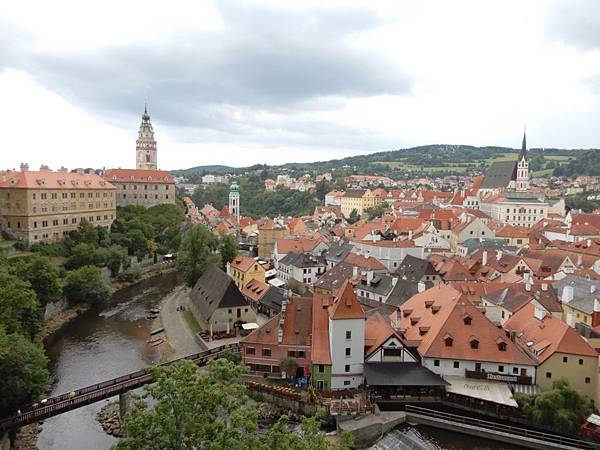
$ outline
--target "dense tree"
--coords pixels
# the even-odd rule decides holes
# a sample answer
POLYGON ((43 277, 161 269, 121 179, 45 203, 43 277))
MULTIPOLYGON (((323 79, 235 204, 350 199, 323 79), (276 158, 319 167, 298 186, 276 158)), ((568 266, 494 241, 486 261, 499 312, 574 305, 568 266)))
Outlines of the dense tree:
POLYGON ((218 247, 218 242, 216 238, 204 225, 194 224, 188 228, 182 241, 178 257, 178 265, 184 272, 184 277, 185 281, 188 286, 193 286, 209 265, 214 262, 218 267, 221 263, 219 254, 215 253, 218 247))
POLYGON ((280 366, 282 370, 286 373, 288 377, 294 377, 296 376, 296 372, 299 366, 299 365, 295 358, 287 356, 283 358, 280 362, 280 366))
POLYGON ((353 209, 347 219, 348 223, 353 224, 360 220, 360 215, 359 215, 357 210, 355 209, 353 209))
POLYGON ((128 247, 130 255, 138 256, 138 258, 143 258, 149 251, 148 240, 142 231, 138 229, 132 229, 127 232, 126 236, 128 243, 128 247))
POLYGON ((222 234, 220 238, 219 248, 219 252, 221 256, 222 264, 223 269, 225 269, 227 263, 231 262, 239 253, 239 246, 237 241, 234 235, 228 234, 222 234))
POLYGON ((41 345, 34 343, 17 333, 7 334, 0 327, 0 416, 5 416, 13 413, 21 406, 35 401, 47 389, 49 382, 49 373, 47 367, 47 359, 41 345))
POLYGON ((564 378, 553 382, 552 390, 544 392, 538 395, 522 394, 515 394, 515 398, 521 406, 524 413, 535 426, 548 429, 560 433, 565 433, 575 435, 579 434, 579 426, 591 413, 591 408, 588 401, 578 392, 570 386, 568 382, 564 378))
POLYGON ((36 294, 29 282, 20 279, 9 271, 6 266, 0 266, 0 327, 10 334, 15 333, 19 333, 32 339, 38 331, 41 325, 43 316, 41 308, 38 302, 36 294))
POLYGON ((73 246, 70 252, 70 255, 63 265, 70 270, 77 269, 84 266, 95 265, 101 265, 101 255, 97 255, 96 246, 93 244, 85 242, 81 242, 73 246))
POLYGON ((255 405, 250 400, 243 385, 239 384, 240 377, 245 370, 244 366, 224 359, 209 362, 209 373, 203 376, 191 361, 185 360, 169 366, 151 368, 157 382, 145 388, 147 395, 152 397, 155 402, 152 408, 142 399, 124 418, 125 438, 121 439, 115 448, 119 450, 140 449, 215 449, 242 449, 255 448, 261 450, 285 449, 298 450, 348 450, 351 445, 351 438, 345 434, 337 445, 330 445, 320 430, 320 418, 305 419, 302 424, 302 436, 292 434, 286 426, 287 420, 285 416, 262 436, 258 437, 258 417, 255 405))
POLYGON ((75 270, 68 272, 65 280, 64 293, 70 303, 81 303, 98 304, 108 299, 110 295, 109 289, 106 285, 98 268, 94 266, 84 266, 75 270))
POLYGON ((94 246, 98 245, 99 239, 99 235, 98 228, 89 222, 85 219, 82 219, 79 226, 77 230, 70 233, 71 238, 75 244, 80 243, 84 243, 89 244, 94 246))
POLYGON ((37 255, 33 255, 26 258, 22 258, 16 261, 13 265, 13 270, 18 277, 29 282, 32 288, 36 293, 39 304, 43 307, 48 303, 56 302, 62 297, 62 287, 60 273, 57 267, 52 263, 48 257, 37 255))
POLYGON ((290 278, 287 282, 284 287, 288 290, 296 294, 303 294, 305 290, 303 286, 295 279, 294 278, 290 278))
POLYGON ((110 271, 113 277, 117 276, 121 269, 126 269, 130 266, 130 261, 126 249, 116 245, 112 245, 107 249, 106 266, 110 271))

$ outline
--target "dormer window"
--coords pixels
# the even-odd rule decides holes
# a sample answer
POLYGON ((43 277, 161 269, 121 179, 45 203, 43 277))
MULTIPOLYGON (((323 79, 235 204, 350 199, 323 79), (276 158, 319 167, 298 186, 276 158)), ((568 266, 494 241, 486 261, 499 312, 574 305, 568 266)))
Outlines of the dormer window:
POLYGON ((452 347, 453 345, 453 338, 450 336, 446 336, 444 339, 445 346, 448 347, 452 347))
POLYGON ((441 308, 441 306, 437 305, 433 305, 431 308, 432 314, 435 314, 439 312, 441 308))
POLYGON ((499 352, 500 351, 506 351, 507 346, 506 342, 501 339, 498 339, 497 343, 499 352))
POLYGON ((411 320, 411 325, 414 325, 418 323, 420 319, 419 317, 413 317, 409 320, 411 320))
POLYGON ((471 325, 472 320, 471 316, 467 315, 463 316, 463 321, 465 325, 471 325))
POLYGON ((401 312, 403 312, 403 317, 408 317, 412 313, 412 309, 405 309, 401 312))
POLYGON ((420 327, 419 328, 419 332, 420 336, 422 336, 426 334, 430 329, 430 327, 426 326, 422 326, 420 327))
POLYGON ((434 301, 432 300, 429 300, 425 301, 425 306, 426 308, 430 308, 433 305, 434 301))
POLYGON ((471 338, 469 342, 470 342, 470 347, 473 349, 478 349, 479 343, 479 342, 475 337, 471 338))

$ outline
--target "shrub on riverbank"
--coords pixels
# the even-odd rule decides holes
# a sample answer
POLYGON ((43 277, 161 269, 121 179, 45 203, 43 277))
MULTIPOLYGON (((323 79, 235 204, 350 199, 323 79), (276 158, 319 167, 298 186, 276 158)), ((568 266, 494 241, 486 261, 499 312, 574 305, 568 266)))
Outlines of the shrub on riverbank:
POLYGON ((107 300, 110 295, 110 291, 103 280, 99 268, 92 266, 85 266, 67 273, 65 280, 64 293, 66 297, 71 304, 85 302, 91 304, 97 304, 107 300))

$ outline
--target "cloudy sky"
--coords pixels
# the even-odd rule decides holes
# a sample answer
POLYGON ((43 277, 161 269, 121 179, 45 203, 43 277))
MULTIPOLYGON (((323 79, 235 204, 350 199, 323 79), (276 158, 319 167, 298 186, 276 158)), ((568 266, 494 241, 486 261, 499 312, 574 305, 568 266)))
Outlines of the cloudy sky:
POLYGON ((23 0, 0 5, 0 168, 14 168, 24 161, 36 168, 43 162, 53 167, 135 167, 135 139, 145 100, 148 104, 158 142, 160 168, 171 169, 210 164, 242 165, 318 160, 433 143, 519 146, 525 122, 531 147, 600 147, 600 1, 386 1, 198 1, 105 0, 96 2, 58 0, 34 2, 23 0))

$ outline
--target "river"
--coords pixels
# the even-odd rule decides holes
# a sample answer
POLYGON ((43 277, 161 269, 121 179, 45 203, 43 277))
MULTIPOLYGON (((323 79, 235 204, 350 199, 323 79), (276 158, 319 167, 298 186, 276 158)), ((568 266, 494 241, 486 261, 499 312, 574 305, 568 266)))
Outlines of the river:
MULTIPOLYGON (((46 344, 54 383, 51 395, 61 394, 77 388, 97 383, 147 366, 160 360, 162 350, 153 348, 146 343, 152 323, 145 319, 145 311, 159 304, 162 298, 172 290, 177 283, 174 275, 167 275, 151 280, 146 280, 135 286, 124 289, 115 295, 109 305, 89 311, 68 324, 46 344)), ((107 401, 103 401, 48 419, 43 424, 37 447, 42 450, 105 450, 113 446, 117 439, 105 433, 96 419, 96 415, 107 401)))
MULTIPOLYGON (((104 381, 158 362, 161 357, 161 350, 153 348, 146 343, 152 323, 145 319, 145 311, 156 306, 178 284, 175 276, 170 275, 146 281, 119 292, 109 304, 101 308, 93 309, 68 324, 47 343, 47 350, 55 383, 51 395, 61 394, 82 387, 104 381)), ((116 443, 117 439, 105 433, 96 419, 97 414, 106 401, 102 401, 49 419, 44 422, 38 441, 38 449, 43 450, 107 450, 116 443)), ((484 449, 495 450, 516 448, 482 439, 432 428, 420 427, 400 427, 387 434, 375 448, 382 449, 484 449)))

